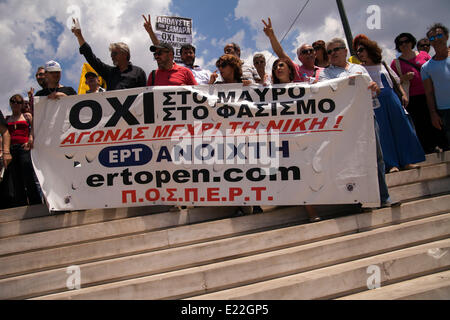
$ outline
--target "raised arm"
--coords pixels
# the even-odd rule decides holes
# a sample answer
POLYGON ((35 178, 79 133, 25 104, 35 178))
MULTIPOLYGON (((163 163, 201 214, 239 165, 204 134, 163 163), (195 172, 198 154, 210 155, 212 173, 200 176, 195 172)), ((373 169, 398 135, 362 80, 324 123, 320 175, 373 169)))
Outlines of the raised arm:
POLYGON ((262 21, 264 25, 264 29, 263 30, 267 37, 269 38, 272 48, 277 56, 280 58, 284 58, 289 59, 291 58, 286 54, 278 40, 276 36, 272 27, 271 19, 269 17, 267 24, 263 19, 262 21))
MULTIPOLYGON (((74 34, 78 41, 80 47, 86 42, 82 34, 81 29, 82 28, 78 28, 74 27, 73 29, 72 27, 72 33, 74 34)), ((75 26, 76 22, 75 19, 72 18, 74 24, 75 26)))
POLYGON ((146 15, 142 15, 145 21, 144 23, 144 27, 147 32, 148 33, 153 44, 154 45, 158 45, 160 42, 153 30, 151 23, 151 17, 149 13, 148 18, 148 19, 144 16, 146 15))

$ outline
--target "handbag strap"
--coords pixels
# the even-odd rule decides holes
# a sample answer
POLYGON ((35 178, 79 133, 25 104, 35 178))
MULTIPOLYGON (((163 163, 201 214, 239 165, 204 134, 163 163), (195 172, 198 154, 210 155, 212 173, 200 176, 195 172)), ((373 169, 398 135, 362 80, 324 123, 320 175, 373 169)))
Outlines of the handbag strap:
POLYGON ((401 66, 399 60, 397 59, 395 59, 396 66, 399 76, 401 77, 403 74, 401 70, 401 66))
POLYGON ((413 67, 420 73, 421 70, 419 69, 421 68, 416 65, 410 62, 409 61, 402 58, 397 58, 400 60, 413 67))
POLYGON ((399 86, 399 85, 392 74, 391 73, 385 62, 386 61, 382 61, 382 63, 384 66, 393 84, 393 87, 400 92, 401 92, 399 86))

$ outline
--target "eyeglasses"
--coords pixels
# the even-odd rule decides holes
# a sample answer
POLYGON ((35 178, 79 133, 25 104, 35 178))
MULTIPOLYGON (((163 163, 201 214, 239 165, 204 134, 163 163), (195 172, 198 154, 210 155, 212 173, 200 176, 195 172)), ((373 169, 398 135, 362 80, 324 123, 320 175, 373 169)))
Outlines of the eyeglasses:
POLYGON ((435 41, 437 39, 442 39, 444 36, 444 34, 440 33, 438 34, 435 35, 437 36, 432 36, 428 38, 430 42, 433 41, 435 41))
POLYGON ((399 40, 398 43, 399 47, 400 46, 407 43, 409 43, 412 41, 409 39, 405 39, 407 40, 399 40))
POLYGON ((153 56, 154 54, 155 58, 156 56, 160 56, 164 54, 164 53, 168 53, 170 51, 166 50, 160 50, 162 51, 158 51, 154 52, 153 56))
POLYGON ((430 44, 419 44, 421 45, 417 45, 420 47, 430 47, 430 44))
POLYGON ((356 51, 358 54, 364 51, 366 48, 360 47, 362 48, 357 49, 357 51, 356 51))
POLYGON ((317 51, 324 48, 317 46, 312 48, 316 51, 317 51))
POLYGON ((45 76, 45 72, 39 72, 41 73, 36 73, 36 77, 41 76, 45 76))
POLYGON ((342 49, 344 49, 347 47, 337 47, 333 49, 327 51, 328 55, 330 55, 334 52, 337 52, 342 49))
POLYGON ((11 104, 23 104, 24 102, 25 101, 20 101, 12 99, 10 101, 11 104))
POLYGON ((313 49, 303 49, 305 50, 301 50, 301 54, 302 54, 304 55, 313 53, 315 50, 313 49))
POLYGON ((254 65, 265 64, 265 61, 254 61, 254 65))

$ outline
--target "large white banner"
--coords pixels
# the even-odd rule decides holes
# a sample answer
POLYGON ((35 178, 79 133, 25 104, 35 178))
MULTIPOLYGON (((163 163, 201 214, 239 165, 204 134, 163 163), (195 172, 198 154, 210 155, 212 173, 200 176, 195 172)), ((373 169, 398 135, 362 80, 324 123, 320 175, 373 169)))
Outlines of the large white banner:
POLYGON ((379 203, 373 111, 368 77, 361 75, 354 78, 337 79, 312 85, 301 83, 270 86, 244 86, 240 84, 169 87, 150 87, 68 97, 55 101, 43 97, 37 101, 35 109, 35 145, 32 156, 36 172, 51 210, 75 210, 150 205, 193 205, 197 206, 238 205, 371 204, 379 203))

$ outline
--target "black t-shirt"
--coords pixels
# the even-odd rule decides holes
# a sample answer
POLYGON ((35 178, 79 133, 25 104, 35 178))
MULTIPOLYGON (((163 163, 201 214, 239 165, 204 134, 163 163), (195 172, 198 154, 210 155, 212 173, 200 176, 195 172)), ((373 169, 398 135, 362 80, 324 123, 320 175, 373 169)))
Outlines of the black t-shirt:
MULTIPOLYGON (((63 86, 56 89, 56 92, 61 92, 69 96, 72 95, 77 95, 77 92, 71 87, 67 87, 63 86)), ((53 92, 55 92, 55 89, 50 89, 46 88, 39 91, 34 95, 37 96, 47 96, 51 94, 53 92)))
POLYGON ((2 111, 0 111, 0 125, 7 126, 7 123, 2 113, 2 111))

